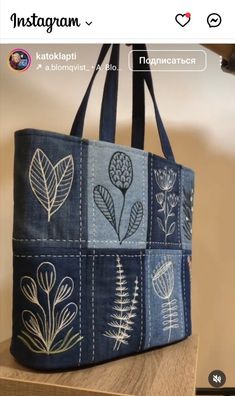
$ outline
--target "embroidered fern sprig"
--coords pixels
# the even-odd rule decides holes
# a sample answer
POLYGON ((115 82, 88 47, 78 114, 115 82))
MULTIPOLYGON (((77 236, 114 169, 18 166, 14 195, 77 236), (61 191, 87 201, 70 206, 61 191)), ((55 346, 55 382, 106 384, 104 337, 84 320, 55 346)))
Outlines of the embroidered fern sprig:
POLYGON ((131 300, 130 299, 129 290, 128 290, 126 278, 122 264, 118 255, 116 268, 117 274, 115 299, 113 309, 114 312, 110 315, 113 320, 107 324, 113 329, 105 331, 104 336, 111 338, 115 340, 113 350, 119 350, 121 344, 128 345, 128 340, 132 334, 128 334, 133 331, 134 317, 136 317, 136 313, 134 312, 137 308, 138 300, 137 301, 139 287, 138 284, 138 278, 137 276, 134 282, 134 287, 133 296, 131 300))

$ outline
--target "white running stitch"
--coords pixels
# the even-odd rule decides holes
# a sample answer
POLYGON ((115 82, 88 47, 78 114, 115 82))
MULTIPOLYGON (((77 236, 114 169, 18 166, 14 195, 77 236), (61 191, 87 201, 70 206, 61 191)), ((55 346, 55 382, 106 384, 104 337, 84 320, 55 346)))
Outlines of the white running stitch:
POLYGON ((149 282, 150 274, 150 263, 151 251, 148 256, 147 265, 147 280, 148 298, 148 303, 149 325, 149 332, 148 343, 148 347, 150 347, 151 343, 151 339, 152 333, 151 335, 152 330, 151 325, 152 327, 151 320, 152 320, 151 315, 150 297, 150 280, 149 282))
MULTIPOLYGON (((90 199, 92 200, 92 237, 90 243, 94 244, 94 249, 96 246, 96 235, 95 210, 95 206, 93 197, 91 195, 90 199)), ((93 151, 92 160, 93 158, 92 165, 92 174, 91 181, 92 179, 91 188, 92 195, 93 194, 95 182, 95 157, 96 153, 95 144, 93 147, 93 151)))
POLYGON ((187 313, 187 308, 186 299, 185 282, 185 263, 183 259, 182 260, 183 266, 182 264, 183 280, 182 284, 183 292, 183 297, 182 295, 183 299, 184 313, 185 325, 185 330, 186 334, 184 335, 188 334, 188 330, 187 313))
POLYGON ((94 275, 95 257, 95 250, 93 250, 92 263, 92 361, 94 361, 95 357, 95 312, 94 308, 95 306, 94 301, 94 297, 95 289, 94 291, 95 285, 94 275))
POLYGON ((80 184, 80 197, 79 212, 80 220, 79 218, 80 232, 79 234, 80 238, 80 250, 82 246, 82 186, 83 168, 83 143, 81 140, 80 147, 80 184))
MULTIPOLYGON (((80 254, 79 256, 79 304, 80 308, 79 315, 79 331, 81 334, 81 325, 82 321, 81 314, 81 303, 82 297, 81 299, 82 289, 82 281, 81 277, 82 263, 82 259, 80 254)), ((79 349, 79 364, 80 366, 81 362, 82 346, 80 342, 79 349)))
POLYGON ((147 169, 147 167, 145 165, 145 157, 143 153, 142 171, 142 191, 143 209, 142 227, 142 236, 144 240, 144 236, 145 220, 145 211, 147 211, 147 209, 145 199, 145 182, 144 184, 145 178, 145 169, 147 169))
POLYGON ((140 268, 141 274, 140 278, 141 278, 140 292, 141 304, 141 332, 140 337, 139 352, 142 348, 143 334, 143 264, 142 255, 140 252, 140 268))
MULTIPOLYGON (((63 258, 64 257, 68 258, 85 257, 93 257, 93 255, 92 254, 88 254, 66 255, 50 255, 52 254, 44 255, 23 255, 15 254, 12 256, 19 258, 31 258, 36 257, 34 258, 43 257, 59 257, 63 258)), ((116 257, 116 255, 108 254, 96 254, 95 257, 116 257)), ((133 257, 137 258, 140 256, 138 255, 133 255, 119 254, 119 257, 133 257)), ((171 253, 172 256, 177 256, 177 253, 171 253)), ((181 256, 188 256, 188 254, 184 254, 181 256)), ((143 253, 142 256, 144 257, 147 255, 143 253)))
MULTIPOLYGON (((96 239, 90 240, 85 240, 81 239, 77 240, 69 239, 68 240, 62 239, 42 239, 38 238, 26 239, 19 239, 13 238, 13 241, 20 242, 37 242, 41 241, 44 242, 48 241, 55 242, 79 242, 77 243, 84 242, 90 243, 94 242, 98 243, 99 242, 108 244, 113 242, 117 242, 117 240, 94 240, 96 239)), ((173 245, 180 246, 182 245, 178 243, 166 242, 168 243, 162 242, 153 242, 147 241, 148 244, 150 245, 154 244, 165 245, 173 245)), ((146 241, 124 241, 125 244, 137 244, 144 245, 145 247, 146 241)))
MULTIPOLYGON (((178 285, 180 286, 181 290, 181 296, 183 293, 182 294, 182 289, 181 272, 183 259, 182 256, 178 255, 178 268, 179 266, 178 273, 178 285)), ((184 335, 184 331, 185 332, 183 324, 184 324, 184 314, 183 316, 184 308, 184 304, 183 295, 182 298, 182 303, 183 309, 180 310, 180 315, 181 319, 179 325, 179 326, 181 330, 181 336, 183 339, 184 335)))
POLYGON ((180 222, 181 214, 182 196, 182 184, 181 173, 181 169, 178 168, 178 172, 177 170, 178 176, 178 180, 179 198, 178 210, 177 226, 178 230, 177 231, 178 239, 178 243, 181 244, 181 231, 180 222))

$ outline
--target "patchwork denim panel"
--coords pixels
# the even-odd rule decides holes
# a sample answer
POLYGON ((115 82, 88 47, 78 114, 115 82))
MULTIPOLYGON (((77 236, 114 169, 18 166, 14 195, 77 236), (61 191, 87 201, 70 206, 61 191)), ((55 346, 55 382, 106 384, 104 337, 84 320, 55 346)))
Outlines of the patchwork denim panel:
POLYGON ((88 248, 126 248, 130 249, 145 248, 147 235, 148 202, 147 198, 148 190, 147 165, 148 163, 147 158, 148 154, 140 150, 129 149, 125 147, 102 142, 89 141, 88 152, 88 248))
POLYGON ((89 333, 88 337, 89 341, 89 350, 88 361, 93 362, 100 362, 105 359, 108 360, 140 351, 143 347, 144 337, 144 273, 142 253, 133 251, 130 254, 128 250, 122 250, 117 250, 105 251, 95 250, 92 255, 89 250, 87 265, 87 279, 89 285, 87 299, 88 303, 86 315, 89 321, 89 333))
POLYGON ((182 248, 191 250, 192 246, 192 230, 193 210, 194 188, 194 172, 190 169, 182 167, 181 173, 182 177, 181 202, 181 230, 182 248))
POLYGON ((176 249, 181 248, 180 217, 180 204, 181 199, 180 195, 181 189, 181 168, 180 166, 152 154, 149 154, 149 165, 148 169, 149 187, 148 191, 149 201, 148 243, 148 248, 155 249, 159 248, 176 249))
POLYGON ((22 364, 38 369, 47 370, 76 367, 80 364, 81 354, 86 336, 86 326, 81 323, 86 314, 85 308, 86 304, 86 280, 82 272, 81 259, 77 257, 54 257, 57 255, 49 255, 45 259, 31 255, 31 257, 14 257, 13 318, 13 333, 11 345, 11 352, 22 364))
POLYGON ((182 284, 182 252, 179 250, 154 250, 146 250, 145 265, 145 279, 146 303, 145 312, 146 332, 145 349, 156 346, 164 345, 176 341, 183 339, 185 335, 184 306, 182 284))
POLYGON ((191 327, 191 264, 192 260, 191 253, 190 251, 184 251, 183 257, 182 268, 182 282, 183 292, 184 302, 185 324, 185 335, 187 336, 191 335, 192 330, 191 327))
POLYGON ((29 246, 36 245, 65 246, 76 246, 80 247, 85 244, 87 227, 87 144, 77 138, 65 136, 67 138, 55 133, 47 133, 31 130, 26 130, 15 135, 15 163, 14 210, 14 241, 16 249, 23 242, 28 242, 29 246))

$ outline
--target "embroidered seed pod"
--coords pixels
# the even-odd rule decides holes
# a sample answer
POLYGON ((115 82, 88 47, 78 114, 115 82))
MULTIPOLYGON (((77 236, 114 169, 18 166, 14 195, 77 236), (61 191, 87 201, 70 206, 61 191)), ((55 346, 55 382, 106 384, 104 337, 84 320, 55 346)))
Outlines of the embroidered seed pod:
POLYGON ((167 260, 155 271, 153 275, 152 282, 154 289, 155 293, 162 299, 169 299, 173 291, 174 285, 174 275, 173 264, 171 260, 167 260))
POLYGON ((133 178, 133 169, 132 162, 129 156, 127 155, 123 152, 115 152, 111 158, 109 165, 109 175, 110 179, 113 184, 114 185, 124 193, 128 190, 132 182, 133 178))

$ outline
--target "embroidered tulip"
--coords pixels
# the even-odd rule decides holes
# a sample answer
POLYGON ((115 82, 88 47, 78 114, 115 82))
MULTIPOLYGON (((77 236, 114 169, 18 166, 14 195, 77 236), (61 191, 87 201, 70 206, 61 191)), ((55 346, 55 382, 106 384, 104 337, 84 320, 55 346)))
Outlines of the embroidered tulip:
POLYGON ((164 201, 164 193, 160 192, 162 193, 157 193, 156 195, 156 199, 159 204, 159 205, 163 206, 162 205, 164 201))
POLYGON ((173 264, 171 260, 167 260, 156 270, 153 276, 152 281, 154 289, 157 295, 162 299, 167 299, 171 296, 174 286, 174 275, 173 264))
POLYGON ((42 290, 43 290, 47 293, 49 293, 53 287, 55 283, 56 279, 56 274, 55 270, 54 265, 48 262, 44 262, 40 264, 37 270, 37 279, 38 283, 42 290))
POLYGON ((171 191, 175 183, 176 177, 177 176, 176 172, 173 171, 173 169, 169 169, 166 167, 163 168, 165 169, 160 169, 154 170, 156 181, 161 190, 166 191, 171 191))
POLYGON ((109 168, 109 176, 112 183, 124 193, 125 193, 130 186, 132 182, 133 178, 133 170, 132 163, 130 157, 123 152, 115 152, 112 157, 110 161, 109 168))
POLYGON ((171 207, 173 208, 177 205, 179 198, 175 193, 170 193, 167 198, 168 201, 171 207))

